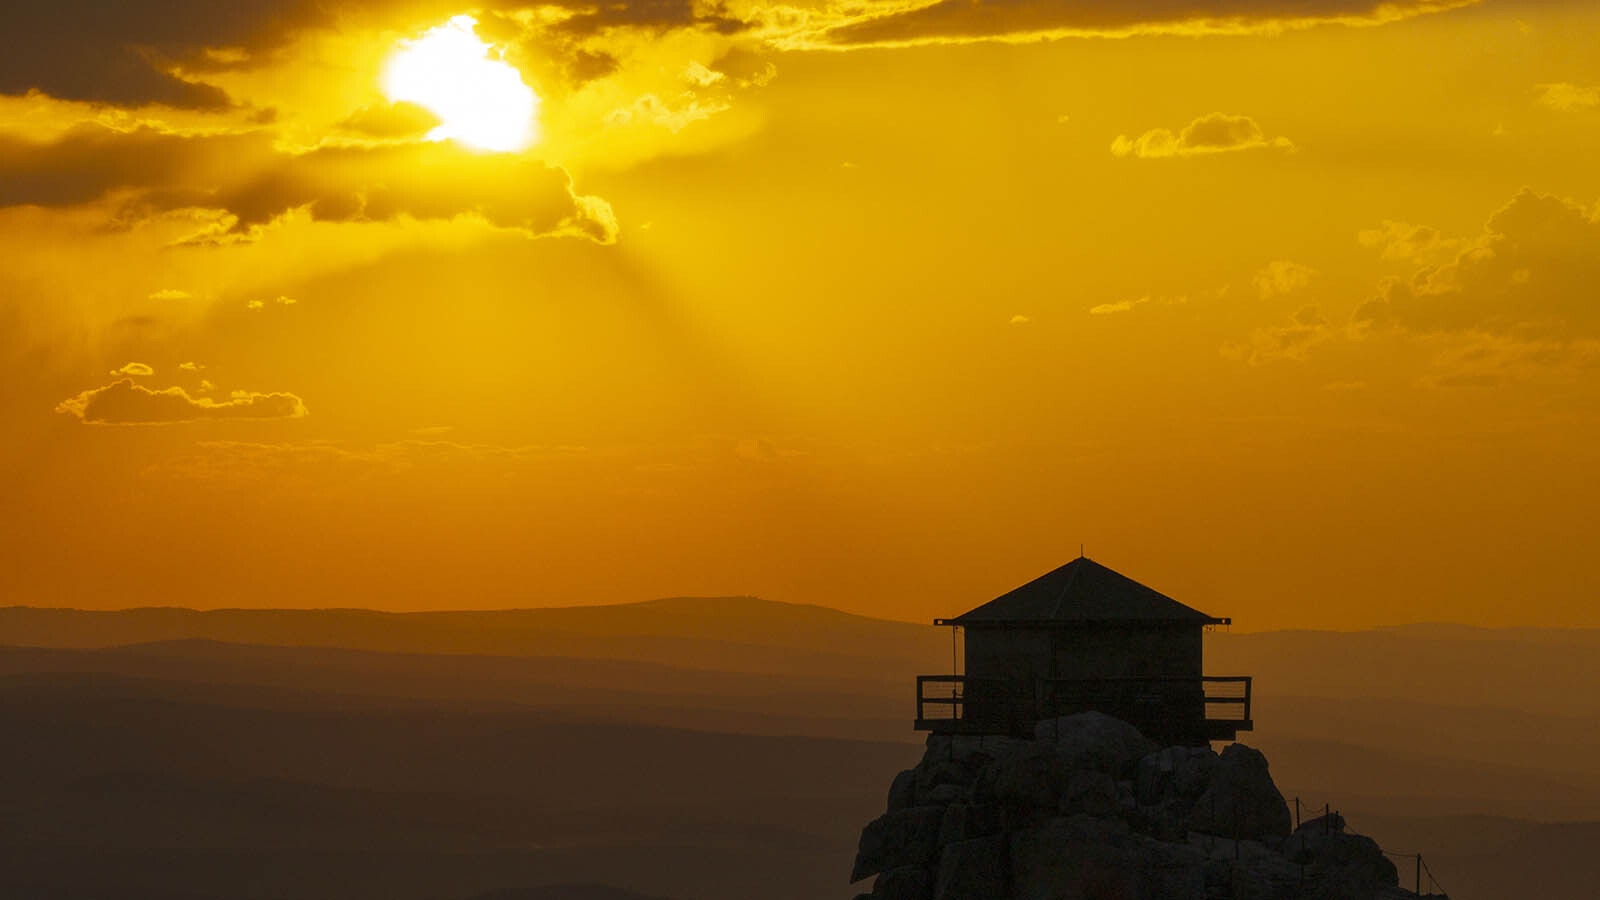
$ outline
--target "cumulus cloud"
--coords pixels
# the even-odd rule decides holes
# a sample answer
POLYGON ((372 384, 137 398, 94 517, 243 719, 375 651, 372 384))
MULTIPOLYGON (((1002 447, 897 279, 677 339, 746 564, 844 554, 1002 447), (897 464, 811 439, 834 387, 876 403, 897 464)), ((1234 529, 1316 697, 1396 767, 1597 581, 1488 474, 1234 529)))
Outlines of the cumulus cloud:
POLYGON ((163 289, 153 292, 147 296, 149 300, 156 301, 178 301, 191 299, 192 295, 185 291, 177 289, 163 289))
POLYGON ((1376 296, 1359 306, 1355 322, 1365 327, 1390 327, 1421 333, 1477 331, 1539 337, 1600 337, 1600 305, 1594 302, 1593 286, 1600 282, 1600 218, 1594 210, 1569 200, 1524 189, 1490 218, 1481 236, 1461 243, 1452 258, 1441 264, 1420 266, 1409 278, 1385 280, 1376 296))
POLYGON ((1536 102, 1545 107, 1563 111, 1600 106, 1600 86, 1588 87, 1565 82, 1541 84, 1537 86, 1538 94, 1536 102))
POLYGON ((1317 273, 1317 269, 1285 259, 1272 262, 1255 274, 1253 282, 1261 299, 1267 299, 1296 292, 1307 286, 1317 273))
POLYGON ((1335 333, 1329 322, 1316 306, 1307 305, 1297 310, 1288 322, 1256 329, 1247 345, 1223 348, 1227 355, 1244 359, 1254 366, 1281 360, 1305 360, 1312 348, 1334 337, 1335 333))
POLYGON ((1249 116, 1212 113, 1194 120, 1177 133, 1165 128, 1150 129, 1136 138, 1120 135, 1111 143, 1111 152, 1118 157, 1157 158, 1182 157, 1267 148, 1293 150, 1294 144, 1285 137, 1268 138, 1258 123, 1249 116))
POLYGON ((113 375, 132 376, 149 376, 154 374, 154 369, 150 366, 144 363, 136 362, 130 362, 109 373, 113 375))
POLYGON ((1454 259, 1466 241, 1445 236, 1435 228, 1386 220, 1380 227, 1360 231, 1357 237, 1362 246, 1378 249, 1385 260, 1404 261, 1427 265, 1437 265, 1454 259))
POLYGON ((193 397, 181 387, 150 389, 125 378, 101 387, 84 391, 58 404, 57 412, 74 416, 86 424, 99 425, 148 425, 228 419, 257 419, 298 418, 307 415, 307 409, 300 397, 290 393, 264 393, 235 391, 225 400, 218 401, 208 397, 193 397))

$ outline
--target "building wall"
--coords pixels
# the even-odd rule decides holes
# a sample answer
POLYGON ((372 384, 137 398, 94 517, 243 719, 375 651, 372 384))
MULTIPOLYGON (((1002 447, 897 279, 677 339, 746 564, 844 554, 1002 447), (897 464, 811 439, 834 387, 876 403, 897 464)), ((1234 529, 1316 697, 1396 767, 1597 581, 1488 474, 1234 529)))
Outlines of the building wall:
POLYGON ((1051 678, 1085 678, 1171 676, 1197 676, 1202 674, 1201 638, 1203 630, 1198 626, 1143 626, 1139 627, 1094 625, 1058 630, 1051 633, 1051 678))
POLYGON ((1197 676, 1203 674, 1201 627, 1184 625, 1123 626, 1094 625, 1038 630, 969 627, 965 634, 965 674, 971 677, 1004 678, 1094 678, 1144 676, 1197 676))
POLYGON ((1029 680, 1052 677, 1052 641, 1050 632, 1007 629, 969 628, 965 630, 965 675, 972 678, 1020 678, 1029 680))

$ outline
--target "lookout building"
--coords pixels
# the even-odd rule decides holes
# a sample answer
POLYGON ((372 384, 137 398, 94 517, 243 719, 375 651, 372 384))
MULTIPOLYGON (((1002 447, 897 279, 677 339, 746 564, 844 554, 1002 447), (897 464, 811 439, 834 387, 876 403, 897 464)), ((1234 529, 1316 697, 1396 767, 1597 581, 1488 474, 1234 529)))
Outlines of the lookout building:
POLYGON ((1251 679, 1247 676, 1205 677, 1202 659, 1202 636, 1206 629, 1232 621, 1202 613, 1083 556, 956 618, 935 620, 935 625, 952 627, 953 646, 964 639, 964 670, 958 674, 918 676, 916 729, 938 733, 1030 735, 1036 721, 1095 709, 1129 722, 1148 736, 1164 743, 1197 745, 1236 738, 1237 732, 1251 730, 1251 679))

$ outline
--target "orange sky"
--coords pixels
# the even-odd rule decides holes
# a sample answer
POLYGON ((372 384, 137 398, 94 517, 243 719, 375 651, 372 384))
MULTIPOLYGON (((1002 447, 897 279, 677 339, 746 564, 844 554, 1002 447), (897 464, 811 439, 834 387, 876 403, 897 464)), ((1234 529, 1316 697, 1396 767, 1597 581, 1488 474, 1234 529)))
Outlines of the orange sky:
POLYGON ((628 601, 677 594, 740 593, 918 620, 961 612, 1076 555, 1078 550, 1245 629, 1358 626, 1414 621, 1597 626, 1600 415, 1600 8, 1573 0, 978 2, 483 3, 278 1, 198 12, 175 0, 99 3, 23 0, 0 44, 0 524, 0 604, 468 608, 628 601), (489 62, 510 66, 538 99, 533 144, 498 153, 439 138, 451 114, 396 103, 383 92, 386 60, 461 14, 489 62))

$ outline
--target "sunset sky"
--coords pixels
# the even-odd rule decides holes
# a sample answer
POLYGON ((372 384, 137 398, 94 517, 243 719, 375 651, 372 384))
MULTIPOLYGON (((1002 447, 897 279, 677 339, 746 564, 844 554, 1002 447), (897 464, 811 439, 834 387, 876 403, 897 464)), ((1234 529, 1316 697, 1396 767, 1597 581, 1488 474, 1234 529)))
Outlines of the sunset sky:
POLYGON ((1248 630, 1446 620, 1491 625, 1600 625, 1600 5, 1578 0, 786 0, 583 2, 13 0, 0 44, 0 606, 358 606, 402 610, 605 603, 687 594, 747 594, 919 621, 959 613, 1078 555, 1078 551, 1248 630))

